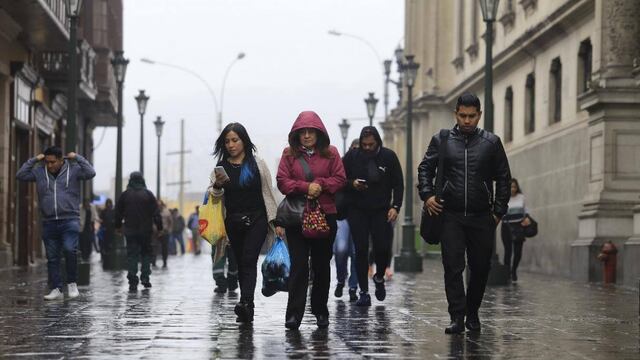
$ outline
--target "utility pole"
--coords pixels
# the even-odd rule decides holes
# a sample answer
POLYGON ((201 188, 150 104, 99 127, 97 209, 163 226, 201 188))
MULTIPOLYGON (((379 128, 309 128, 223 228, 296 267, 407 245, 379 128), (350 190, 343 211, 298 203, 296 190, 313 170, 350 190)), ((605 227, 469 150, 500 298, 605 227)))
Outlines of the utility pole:
POLYGON ((167 155, 180 155, 180 166, 179 164, 180 172, 180 181, 176 182, 167 183, 168 186, 172 186, 179 185, 179 208, 181 213, 183 211, 184 203, 184 185, 192 183, 189 181, 185 181, 184 178, 184 155, 192 152, 189 150, 185 150, 184 124, 184 119, 181 119, 180 138, 180 149, 181 150, 167 153, 167 155))

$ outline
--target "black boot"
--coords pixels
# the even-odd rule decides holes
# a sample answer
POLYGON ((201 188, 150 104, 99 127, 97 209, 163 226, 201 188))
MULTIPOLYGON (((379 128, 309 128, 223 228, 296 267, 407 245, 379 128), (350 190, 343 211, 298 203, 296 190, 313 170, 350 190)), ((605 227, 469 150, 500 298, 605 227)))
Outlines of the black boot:
POLYGON ((337 283, 336 288, 334 294, 334 296, 338 298, 342 297, 343 293, 344 283, 337 283))
POLYGON ((318 314, 317 316, 316 314, 317 324, 318 328, 323 329, 327 328, 329 325, 329 320, 327 315, 322 314, 318 314))
POLYGON ((466 328, 471 331, 476 331, 476 332, 481 330, 481 324, 477 313, 475 313, 467 315, 465 323, 466 328))
POLYGON ((237 277, 233 276, 228 276, 227 279, 227 287, 230 292, 236 290, 238 287, 238 281, 237 277))
POLYGON ((349 291, 349 300, 350 302, 354 302, 358 300, 357 289, 358 288, 350 288, 349 291))
POLYGON ((385 300, 386 296, 385 282, 384 278, 376 279, 378 278, 374 275, 373 279, 375 286, 375 295, 377 299, 377 300, 381 301, 385 300))
POLYGON ((254 303, 251 301, 242 300, 235 306, 234 311, 237 316, 236 322, 248 323, 253 322, 254 316, 254 303))
POLYGON ((285 323, 285 327, 288 329, 292 330, 296 330, 299 328, 300 324, 300 322, 295 315, 290 315, 292 316, 288 317, 285 323))
POLYGON ((446 328, 445 329, 445 333, 448 334, 459 334, 464 332, 465 330, 464 321, 463 317, 458 317, 460 318, 456 318, 452 319, 450 325, 446 328))

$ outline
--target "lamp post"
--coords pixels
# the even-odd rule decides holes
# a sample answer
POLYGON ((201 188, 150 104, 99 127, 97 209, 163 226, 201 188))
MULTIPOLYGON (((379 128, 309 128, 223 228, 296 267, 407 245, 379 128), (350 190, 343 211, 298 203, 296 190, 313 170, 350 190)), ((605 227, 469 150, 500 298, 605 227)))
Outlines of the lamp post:
POLYGON ((68 52, 69 63, 68 78, 68 107, 65 145, 66 143, 66 152, 75 152, 77 145, 77 122, 76 118, 77 104, 78 68, 77 45, 77 23, 82 7, 83 0, 65 0, 66 10, 66 14, 70 21, 69 33, 70 37, 68 52))
POLYGON ((397 88, 398 96, 398 106, 401 105, 403 89, 404 77, 404 50, 399 46, 395 49, 394 53, 396 60, 397 67, 398 71, 398 80, 399 81, 395 82, 397 88))
MULTIPOLYGON (((493 25, 496 19, 499 0, 479 0, 483 18, 486 25, 485 39, 486 45, 485 76, 484 121, 484 129, 490 132, 494 132, 494 116, 492 90, 493 92, 492 55, 493 31, 493 25)), ((509 265, 505 264, 501 264, 498 257, 496 249, 496 234, 494 234, 494 253, 491 260, 492 264, 487 283, 487 285, 493 286, 500 285, 508 285, 510 281, 509 265)))
POLYGON ((160 171, 161 147, 161 139, 163 128, 165 122, 161 120, 161 116, 157 116, 157 120, 153 123, 155 127, 156 133, 158 139, 157 144, 157 177, 156 192, 156 196, 158 200, 161 198, 160 191, 161 178, 160 171))
POLYGON ((224 93, 226 82, 226 80, 231 69, 236 62, 242 59, 246 56, 244 52, 240 52, 234 60, 230 63, 225 72, 223 79, 220 95, 220 107, 218 115, 218 132, 221 133, 222 131, 223 111, 224 93))
POLYGON ((373 126, 373 119, 375 115, 376 106, 379 100, 374 96, 374 92, 369 92, 369 97, 364 99, 365 105, 366 103, 367 114, 369 118, 369 126, 373 126))
POLYGON ((413 167, 412 152, 412 108, 413 104, 412 95, 412 91, 420 64, 416 63, 413 55, 406 55, 407 64, 402 65, 406 75, 407 95, 406 138, 406 161, 405 170, 406 174, 405 179, 405 199, 404 203, 405 215, 404 223, 402 227, 402 247, 400 255, 395 257, 395 270, 398 272, 422 272, 422 259, 417 253, 415 247, 415 226, 413 222, 413 193, 414 191, 412 171, 413 167))
POLYGON ((351 126, 347 119, 343 118, 341 123, 338 125, 340 129, 342 140, 343 138, 343 157, 346 153, 346 143, 350 126, 351 126))
POLYGON ((150 97, 145 94, 145 90, 139 90, 139 94, 135 98, 138 107, 138 111, 140 115, 140 172, 144 174, 144 116, 149 98, 150 97))
MULTIPOLYGON (((115 52, 115 55, 111 62, 117 86, 118 96, 117 129, 116 169, 115 192, 116 206, 122 191, 122 133, 123 111, 123 85, 129 60, 124 58, 123 51, 120 50, 115 52)), ((114 270, 126 269, 126 252, 124 243, 124 239, 122 235, 114 235, 115 242, 112 253, 109 258, 110 259, 108 267, 114 270)))

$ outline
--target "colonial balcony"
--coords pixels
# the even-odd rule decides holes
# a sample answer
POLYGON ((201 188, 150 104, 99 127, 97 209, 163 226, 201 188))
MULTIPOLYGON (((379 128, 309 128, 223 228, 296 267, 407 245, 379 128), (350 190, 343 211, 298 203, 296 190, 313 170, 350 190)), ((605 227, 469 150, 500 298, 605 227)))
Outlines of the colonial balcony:
MULTIPOLYGON (((45 51, 38 54, 37 59, 38 70, 49 88, 61 92, 66 92, 68 85, 68 74, 69 68, 68 53, 63 51, 45 51)), ((79 88, 78 99, 95 100, 97 93, 97 88, 94 75, 96 58, 96 53, 85 40, 80 40, 77 54, 78 58, 79 72, 79 81, 78 86, 79 88)))
POLYGON ((59 51, 67 48, 69 37, 69 21, 66 15, 66 6, 64 0, 0 0, 0 10, 3 10, 21 27, 23 39, 29 46, 38 51, 59 51))

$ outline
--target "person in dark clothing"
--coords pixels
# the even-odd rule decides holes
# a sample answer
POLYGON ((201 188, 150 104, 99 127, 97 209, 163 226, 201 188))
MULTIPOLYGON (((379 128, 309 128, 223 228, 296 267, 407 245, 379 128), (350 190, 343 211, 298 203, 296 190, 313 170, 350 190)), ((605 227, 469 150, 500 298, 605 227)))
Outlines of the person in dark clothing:
POLYGON ((273 224, 276 214, 276 203, 272 192, 271 175, 264 161, 254 155, 256 149, 243 125, 236 123, 231 123, 224 128, 216 142, 214 154, 220 160, 212 173, 209 191, 214 197, 224 197, 224 206, 226 211, 225 226, 234 257, 238 264, 238 275, 240 286, 240 300, 234 309, 238 322, 252 322, 254 317, 254 297, 257 273, 257 263, 261 248, 269 234, 273 236, 273 224), (224 172, 220 170, 219 165, 223 168, 224 172))
POLYGON ((444 216, 442 231, 440 235, 446 294, 449 305, 448 309, 451 319, 451 325, 445 329, 446 333, 462 333, 465 327, 472 331, 479 331, 481 326, 478 313, 483 297, 490 268, 491 257, 494 251, 494 243, 496 226, 507 211, 507 206, 510 196, 510 169, 504 149, 498 136, 477 127, 482 113, 479 99, 475 95, 467 93, 458 98, 455 111, 456 124, 447 137, 442 139, 440 133, 433 136, 426 153, 418 168, 418 189, 426 210, 433 215, 444 216), (446 141, 442 198, 436 198, 434 185, 441 141, 446 141), (469 277, 466 295, 463 280, 463 272, 465 268, 465 251, 469 268, 469 277))
POLYGON ((177 242, 180 247, 180 254, 183 255, 185 254, 185 246, 184 241, 183 234, 186 224, 183 216, 179 212, 177 208, 171 209, 172 219, 172 223, 173 227, 171 231, 171 236, 170 247, 169 252, 176 255, 177 250, 175 247, 177 242))
POLYGON ((98 232, 99 243, 101 256, 101 260, 104 262, 111 253, 115 234, 115 212, 113 206, 113 202, 111 199, 107 199, 105 203, 105 207, 99 214, 100 226, 98 232))
POLYGON ((92 247, 97 252, 99 252, 95 238, 95 223, 97 216, 95 208, 91 203, 91 199, 85 198, 80 211, 80 227, 81 231, 80 236, 80 250, 81 256, 84 261, 88 261, 92 252, 92 247))
POLYGON ((338 150, 331 145, 327 130, 318 115, 311 111, 301 112, 293 125, 288 137, 289 147, 284 149, 279 165, 276 179, 278 188, 285 196, 306 195, 308 199, 316 199, 324 211, 330 230, 328 236, 314 239, 303 236, 301 225, 281 227, 276 228, 277 233, 282 237, 285 233, 290 252, 291 266, 288 289, 289 293, 285 318, 285 327, 291 330, 298 329, 305 311, 309 281, 309 267, 310 257, 313 271, 313 283, 311 297, 311 311, 316 317, 318 328, 325 328, 329 327, 329 313, 327 305, 329 293, 331 273, 330 262, 337 229, 335 195, 344 186, 345 180, 344 168, 338 150), (313 178, 309 182, 303 166, 308 168, 313 178))
POLYGON ((359 148, 351 150, 345 155, 343 161, 347 178, 347 186, 351 198, 348 219, 356 250, 357 275, 360 288, 360 296, 355 305, 362 306, 371 306, 371 300, 368 290, 368 279, 367 274, 368 268, 369 238, 371 238, 376 266, 376 272, 373 277, 376 298, 381 302, 386 298, 385 279, 385 269, 389 266, 391 246, 391 228, 390 223, 396 221, 402 204, 404 187, 402 170, 396 154, 390 149, 383 147, 382 140, 376 128, 372 126, 367 126, 362 129, 359 139, 360 143, 359 148))
POLYGON ((156 199, 152 192, 147 189, 142 173, 136 171, 130 174, 129 184, 116 203, 115 220, 115 228, 120 232, 124 222, 124 234, 126 238, 127 248, 129 291, 133 292, 137 291, 138 280, 138 263, 142 262, 140 280, 145 289, 150 288, 151 261, 152 253, 151 237, 154 223, 157 229, 162 230, 163 226, 156 199))
POLYGON ((199 224, 199 206, 196 206, 193 213, 188 217, 187 225, 190 230, 192 234, 193 252, 194 250, 195 255, 199 255, 201 252, 200 247, 199 224))

